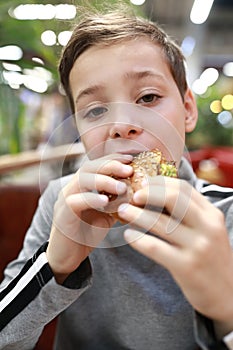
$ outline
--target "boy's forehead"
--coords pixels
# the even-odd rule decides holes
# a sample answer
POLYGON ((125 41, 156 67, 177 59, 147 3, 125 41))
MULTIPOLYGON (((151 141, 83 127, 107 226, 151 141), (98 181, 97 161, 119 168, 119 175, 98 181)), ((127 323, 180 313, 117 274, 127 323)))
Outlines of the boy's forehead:
POLYGON ((70 73, 70 86, 74 101, 80 101, 80 98, 93 96, 101 94, 101 91, 106 94, 106 90, 110 89, 109 94, 115 89, 128 86, 130 88, 141 83, 149 85, 166 86, 175 84, 170 68, 161 48, 150 40, 141 39, 132 40, 112 45, 96 45, 89 48, 77 58, 70 73))
POLYGON ((119 69, 124 67, 124 63, 128 64, 129 60, 130 62, 131 69, 140 71, 142 65, 153 67, 157 67, 159 63, 170 71, 168 63, 163 51, 159 45, 149 39, 140 37, 140 38, 111 43, 107 45, 105 44, 99 44, 93 45, 85 50, 75 61, 70 73, 79 71, 86 72, 87 75, 90 71, 100 70, 102 65, 107 68, 109 65, 114 69, 113 63, 119 67, 119 69))

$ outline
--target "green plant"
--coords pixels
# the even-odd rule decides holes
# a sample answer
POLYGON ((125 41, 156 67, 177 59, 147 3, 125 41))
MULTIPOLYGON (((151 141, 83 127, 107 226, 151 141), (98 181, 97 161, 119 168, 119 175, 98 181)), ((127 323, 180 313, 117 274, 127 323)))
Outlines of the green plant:
POLYGON ((221 77, 217 83, 212 86, 208 88, 207 92, 203 95, 199 96, 197 94, 196 98, 198 109, 199 118, 195 130, 191 133, 186 135, 186 144, 189 149, 196 149, 208 146, 233 146, 233 125, 232 121, 229 125, 222 125, 218 120, 218 113, 213 113, 210 108, 211 103, 215 100, 221 101, 222 97, 230 91, 232 91, 225 77, 221 77))
POLYGON ((24 107, 17 95, 16 91, 12 90, 8 85, 1 83, 0 86, 0 154, 15 153, 19 152, 21 149, 21 141, 22 133, 24 122, 23 111, 24 107))

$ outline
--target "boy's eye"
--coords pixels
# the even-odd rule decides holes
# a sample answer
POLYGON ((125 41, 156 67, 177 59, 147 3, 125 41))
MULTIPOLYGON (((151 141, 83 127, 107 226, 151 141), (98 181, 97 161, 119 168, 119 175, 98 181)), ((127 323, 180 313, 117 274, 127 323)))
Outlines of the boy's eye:
POLYGON ((101 116, 109 110, 105 107, 101 106, 97 107, 96 107, 89 110, 85 113, 84 118, 91 118, 89 119, 94 118, 92 119, 96 118, 97 118, 101 116))
POLYGON ((147 94, 143 96, 139 99, 138 98, 137 103, 152 103, 156 101, 159 97, 160 96, 150 93, 152 94, 147 94))

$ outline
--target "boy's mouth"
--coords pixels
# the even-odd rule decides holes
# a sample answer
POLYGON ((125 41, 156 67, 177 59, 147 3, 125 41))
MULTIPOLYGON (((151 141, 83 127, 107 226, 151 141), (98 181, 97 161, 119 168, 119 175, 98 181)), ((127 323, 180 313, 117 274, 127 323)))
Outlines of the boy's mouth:
POLYGON ((144 150, 149 150, 147 149, 134 150, 130 149, 132 150, 117 151, 117 153, 129 155, 135 156, 142 152, 146 151, 144 150))

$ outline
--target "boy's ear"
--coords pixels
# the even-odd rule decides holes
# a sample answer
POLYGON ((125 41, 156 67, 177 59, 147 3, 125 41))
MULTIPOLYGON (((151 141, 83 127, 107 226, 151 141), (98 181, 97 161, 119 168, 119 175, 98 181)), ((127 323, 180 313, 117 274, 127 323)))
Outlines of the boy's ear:
POLYGON ((190 88, 188 88, 184 96, 184 106, 186 111, 185 122, 185 131, 188 133, 193 131, 196 125, 198 117, 198 112, 195 98, 190 88))

